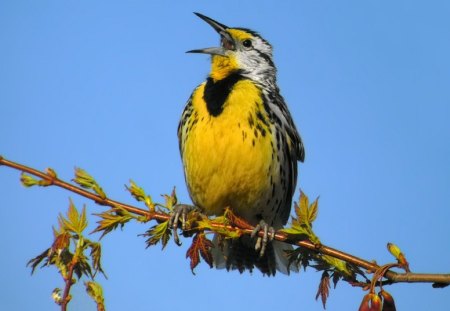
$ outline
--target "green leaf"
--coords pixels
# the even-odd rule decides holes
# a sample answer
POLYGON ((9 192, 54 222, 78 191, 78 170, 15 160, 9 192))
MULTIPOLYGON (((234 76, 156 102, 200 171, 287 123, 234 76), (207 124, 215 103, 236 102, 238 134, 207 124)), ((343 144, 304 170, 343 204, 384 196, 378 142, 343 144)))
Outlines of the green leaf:
POLYGON ((130 187, 129 187, 125 185, 126 188, 134 198, 138 201, 144 202, 152 213, 155 209, 155 204, 152 200, 151 196, 149 196, 145 193, 144 189, 140 187, 132 180, 130 180, 130 187))
POLYGON ((113 230, 114 230, 119 226, 123 227, 127 222, 134 218, 129 212, 123 209, 119 208, 113 208, 109 210, 99 214, 93 214, 101 218, 101 220, 97 221, 98 226, 94 230, 92 233, 98 232, 102 232, 101 238, 102 237, 113 230))
POLYGON ((88 246, 90 247, 91 251, 90 250, 90 255, 92 262, 92 266, 94 270, 94 276, 97 272, 101 272, 105 277, 106 279, 106 275, 101 265, 101 255, 102 251, 101 248, 101 244, 97 242, 93 242, 88 240, 88 246))
POLYGON ((97 194, 103 199, 106 199, 106 194, 100 186, 96 183, 95 184, 92 188, 93 191, 97 194))
POLYGON ((160 242, 162 243, 162 248, 164 249, 171 236, 172 232, 171 228, 169 226, 169 221, 166 221, 154 226, 147 231, 144 235, 145 236, 149 238, 146 241, 148 247, 152 245, 155 245, 160 242))
POLYGON ((337 270, 345 276, 351 278, 353 274, 352 273, 348 268, 347 263, 344 261, 331 256, 325 255, 321 255, 320 258, 329 265, 331 266, 337 270))
POLYGON ((164 194, 163 196, 165 200, 165 204, 164 207, 168 209, 170 211, 172 211, 174 206, 177 204, 177 198, 175 190, 175 187, 174 187, 172 192, 170 195, 164 194))
POLYGON ((298 219, 300 222, 301 223, 306 223, 309 218, 308 216, 309 200, 307 196, 301 190, 300 195, 299 206, 297 207, 296 212, 298 219))
POLYGON ((69 231, 80 235, 84 230, 87 226, 86 208, 84 206, 80 215, 72 200, 70 198, 69 209, 68 207, 67 218, 60 214, 59 218, 59 222, 63 231, 69 231))
POLYGON ((93 177, 84 170, 76 167, 75 170, 75 177, 73 181, 79 185, 84 188, 91 189, 96 182, 95 181, 93 177))
POLYGON ((317 217, 318 211, 318 199, 320 198, 316 198, 313 203, 309 206, 308 211, 308 221, 311 225, 314 222, 317 217))
POLYGON ((314 233, 312 229, 312 222, 317 218, 318 208, 318 197, 314 202, 309 205, 309 200, 307 195, 301 191, 300 194, 299 203, 294 202, 294 209, 296 217, 293 217, 291 227, 282 229, 281 232, 283 232, 298 239, 307 239, 315 244, 320 244, 320 240, 314 233))
POLYGON ((279 231, 288 235, 295 236, 303 236, 306 238, 308 238, 309 234, 308 230, 305 228, 301 226, 297 225, 293 225, 293 226, 288 228, 284 228, 280 230, 279 231))
POLYGON ((89 174, 84 170, 80 168, 75 168, 75 177, 73 181, 82 187, 87 189, 91 189, 104 200, 107 196, 103 190, 91 175, 89 174))
POLYGON ((130 180, 130 187, 129 187, 125 185, 126 188, 137 201, 145 201, 146 193, 145 195, 144 189, 140 187, 132 180, 130 180))

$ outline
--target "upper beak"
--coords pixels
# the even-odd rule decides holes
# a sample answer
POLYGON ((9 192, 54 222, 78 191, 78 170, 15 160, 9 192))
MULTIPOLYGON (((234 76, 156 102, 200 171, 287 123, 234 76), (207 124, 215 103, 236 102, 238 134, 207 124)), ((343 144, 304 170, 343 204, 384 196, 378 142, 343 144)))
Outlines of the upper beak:
POLYGON ((225 56, 226 50, 234 50, 234 42, 233 40, 227 31, 228 27, 206 16, 199 13, 193 12, 195 14, 206 22, 218 32, 221 37, 221 47, 213 47, 200 49, 190 50, 185 53, 202 53, 214 55, 220 55, 225 56))

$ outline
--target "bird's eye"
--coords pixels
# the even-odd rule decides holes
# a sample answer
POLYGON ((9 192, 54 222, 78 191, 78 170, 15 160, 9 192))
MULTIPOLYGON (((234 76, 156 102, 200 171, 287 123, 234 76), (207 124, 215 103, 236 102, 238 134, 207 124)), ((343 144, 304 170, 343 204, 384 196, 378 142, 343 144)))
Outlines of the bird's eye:
POLYGON ((249 39, 247 39, 243 41, 242 44, 245 48, 249 48, 252 47, 252 41, 249 39))

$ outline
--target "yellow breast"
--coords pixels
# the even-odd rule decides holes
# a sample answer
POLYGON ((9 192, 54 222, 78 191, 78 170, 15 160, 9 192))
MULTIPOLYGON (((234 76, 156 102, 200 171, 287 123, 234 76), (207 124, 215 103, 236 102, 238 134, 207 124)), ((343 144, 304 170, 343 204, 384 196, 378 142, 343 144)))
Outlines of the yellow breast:
POLYGON ((264 111, 260 89, 248 80, 241 80, 235 84, 233 90, 229 95, 223 106, 223 110, 216 118, 208 112, 203 96, 205 84, 197 88, 192 98, 193 109, 189 128, 185 135, 182 153, 186 179, 194 204, 203 209, 205 213, 218 215, 222 213, 225 207, 230 207, 238 214, 250 221, 258 214, 262 215, 265 202, 272 192, 272 185, 280 176, 274 164, 274 149, 272 141, 272 131, 264 111))

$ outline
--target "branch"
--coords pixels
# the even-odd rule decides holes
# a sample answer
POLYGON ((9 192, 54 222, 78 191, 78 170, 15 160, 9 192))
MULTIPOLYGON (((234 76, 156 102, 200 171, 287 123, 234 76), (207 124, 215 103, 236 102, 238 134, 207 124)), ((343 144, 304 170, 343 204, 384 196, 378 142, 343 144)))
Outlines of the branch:
POLYGON ((73 284, 74 284, 73 277, 75 267, 76 263, 75 262, 71 262, 69 270, 67 276, 64 277, 65 286, 63 294, 60 305, 61 305, 61 311, 65 311, 67 310, 67 306, 71 299, 70 291, 73 284))
MULTIPOLYGON (((0 156, 0 164, 29 174, 38 177, 44 181, 44 186, 48 186, 53 185, 65 189, 89 199, 100 205, 122 209, 134 215, 143 216, 148 220, 155 220, 159 222, 164 222, 169 220, 170 216, 169 214, 143 209, 106 198, 105 196, 99 195, 73 185, 56 177, 56 175, 52 170, 48 169, 46 173, 6 159, 0 156)), ((374 273, 383 268, 379 265, 325 245, 317 244, 307 240, 295 241, 290 240, 287 234, 281 232, 277 232, 274 237, 275 240, 281 241, 296 245, 317 253, 330 256, 366 270, 370 273, 374 273)), ((433 274, 413 273, 409 272, 405 273, 398 273, 388 269, 383 275, 388 281, 383 282, 383 284, 403 283, 434 283, 434 287, 444 287, 450 284, 450 274, 433 274)), ((217 222, 211 221, 211 227, 217 229, 236 230, 236 226, 226 225, 217 222)), ((254 228, 239 228, 240 232, 244 234, 251 234, 254 228)), ((265 231, 262 230, 257 234, 262 237, 265 231)))

